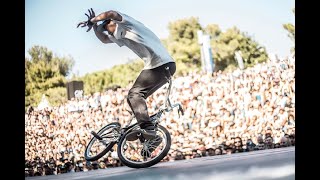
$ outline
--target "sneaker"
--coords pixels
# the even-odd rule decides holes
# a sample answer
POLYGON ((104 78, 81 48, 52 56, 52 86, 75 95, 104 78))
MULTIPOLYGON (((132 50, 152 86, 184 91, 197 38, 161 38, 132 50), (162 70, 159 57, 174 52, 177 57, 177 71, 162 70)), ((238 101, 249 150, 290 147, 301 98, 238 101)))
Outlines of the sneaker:
POLYGON ((156 130, 141 129, 142 136, 147 140, 150 140, 156 138, 157 134, 156 136, 156 130))
POLYGON ((140 129, 143 137, 147 140, 152 139, 154 139, 156 136, 156 127, 153 125, 148 125, 150 126, 143 127, 140 129))
POLYGON ((162 137, 161 137, 158 135, 157 134, 154 138, 149 140, 148 144, 149 148, 148 150, 142 149, 141 152, 141 156, 146 157, 144 156, 149 157, 150 157, 153 151, 160 145, 162 141, 162 137))
POLYGON ((126 138, 127 141, 134 141, 138 139, 140 135, 138 134, 142 134, 142 137, 147 140, 150 139, 152 139, 156 137, 156 131, 154 126, 148 126, 142 129, 136 130, 134 130, 127 135, 126 138))
POLYGON ((134 141, 138 139, 138 135, 142 133, 141 132, 140 130, 133 130, 132 132, 128 133, 127 137, 126 135, 126 140, 129 141, 134 141))

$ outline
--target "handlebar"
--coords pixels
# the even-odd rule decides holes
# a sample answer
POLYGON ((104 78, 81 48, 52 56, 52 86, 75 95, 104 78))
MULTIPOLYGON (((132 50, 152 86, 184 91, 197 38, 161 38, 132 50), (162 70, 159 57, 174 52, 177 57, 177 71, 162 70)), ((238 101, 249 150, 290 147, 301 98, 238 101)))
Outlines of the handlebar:
POLYGON ((183 116, 184 114, 184 112, 182 108, 182 105, 178 103, 173 105, 171 103, 169 97, 171 90, 172 85, 172 81, 171 74, 169 70, 170 69, 169 67, 165 67, 166 72, 167 76, 166 78, 167 78, 169 85, 166 96, 166 109, 165 107, 164 111, 168 112, 172 110, 174 108, 178 106, 178 110, 179 116, 180 118, 180 112, 183 116))
POLYGON ((167 112, 168 112, 172 110, 174 108, 178 106, 178 110, 179 116, 180 118, 180 113, 181 113, 183 117, 184 113, 184 110, 182 109, 182 105, 178 103, 177 103, 173 105, 170 106, 172 107, 167 107, 167 108, 163 110, 167 112))

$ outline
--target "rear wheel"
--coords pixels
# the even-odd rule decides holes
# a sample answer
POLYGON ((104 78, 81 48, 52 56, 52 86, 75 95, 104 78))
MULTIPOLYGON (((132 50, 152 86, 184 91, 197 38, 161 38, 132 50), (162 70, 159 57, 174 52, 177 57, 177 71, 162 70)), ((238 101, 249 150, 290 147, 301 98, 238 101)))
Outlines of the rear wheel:
POLYGON ((120 124, 115 122, 116 123, 111 123, 105 126, 95 134, 99 135, 102 139, 100 140, 95 137, 92 138, 88 144, 85 151, 84 156, 87 161, 93 161, 97 160, 103 156, 109 151, 110 151, 112 147, 116 144, 120 137, 120 130, 121 126, 120 124))
POLYGON ((160 137, 153 140, 145 140, 141 137, 134 141, 126 141, 126 137, 128 133, 123 136, 119 141, 117 150, 118 156, 122 163, 127 166, 133 168, 144 168, 152 166, 156 164, 162 160, 167 154, 170 148, 171 144, 171 139, 170 134, 167 129, 160 125, 158 125, 157 135, 160 137), (146 153, 151 146, 156 149, 150 153, 146 153), (157 141, 160 139, 161 141, 157 141), (155 146, 153 145, 158 144, 155 146))

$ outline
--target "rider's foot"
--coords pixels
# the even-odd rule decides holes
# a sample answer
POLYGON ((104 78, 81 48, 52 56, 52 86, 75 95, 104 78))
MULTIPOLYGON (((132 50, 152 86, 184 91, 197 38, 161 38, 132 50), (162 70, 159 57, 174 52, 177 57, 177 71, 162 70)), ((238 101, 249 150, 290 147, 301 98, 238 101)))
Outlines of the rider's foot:
POLYGON ((127 141, 134 141, 138 139, 139 134, 142 134, 143 138, 147 140, 150 139, 152 139, 156 137, 156 131, 154 126, 148 126, 146 127, 142 129, 142 128, 139 130, 134 130, 127 135, 126 138, 127 141))
POLYGON ((139 132, 141 135, 141 131, 139 130, 133 130, 132 132, 128 133, 127 137, 126 135, 126 140, 129 141, 134 141, 138 139, 139 132))
POLYGON ((162 137, 161 137, 158 135, 157 135, 152 139, 150 139, 147 145, 148 146, 148 150, 142 149, 141 152, 141 156, 143 156, 150 157, 153 151, 160 145, 162 141, 162 137))
POLYGON ((156 133, 155 126, 148 126, 142 129, 141 130, 142 136, 147 140, 156 138, 156 133))
POLYGON ((147 140, 152 139, 156 137, 156 131, 155 130, 151 130, 141 129, 142 136, 147 140))

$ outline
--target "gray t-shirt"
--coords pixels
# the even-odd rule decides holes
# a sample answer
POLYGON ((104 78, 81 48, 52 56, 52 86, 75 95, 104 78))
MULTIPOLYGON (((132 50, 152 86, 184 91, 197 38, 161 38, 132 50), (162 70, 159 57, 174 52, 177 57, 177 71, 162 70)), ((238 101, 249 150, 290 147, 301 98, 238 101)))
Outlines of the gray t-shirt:
MULTIPOLYGON (((169 62, 174 62, 173 58, 169 54, 165 47, 163 45, 159 38, 149 29, 140 22, 129 16, 122 13, 118 12, 122 17, 122 21, 113 20, 116 24, 116 28, 113 36, 108 34, 109 39, 113 42, 120 46, 120 47, 124 45, 126 46, 139 56, 144 62, 144 69, 152 69, 160 66, 169 62)), ((102 28, 97 28, 100 29, 102 28)))

